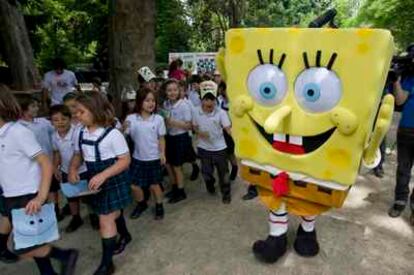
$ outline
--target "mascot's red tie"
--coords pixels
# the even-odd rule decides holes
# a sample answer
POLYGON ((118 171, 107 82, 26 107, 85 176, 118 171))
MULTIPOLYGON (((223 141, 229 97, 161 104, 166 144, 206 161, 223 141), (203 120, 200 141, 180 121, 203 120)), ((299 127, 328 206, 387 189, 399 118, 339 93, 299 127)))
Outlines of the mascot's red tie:
POLYGON ((288 186, 289 176, 286 172, 280 172, 272 181, 272 188, 275 195, 276 196, 278 197, 283 196, 288 194, 289 188, 288 186))

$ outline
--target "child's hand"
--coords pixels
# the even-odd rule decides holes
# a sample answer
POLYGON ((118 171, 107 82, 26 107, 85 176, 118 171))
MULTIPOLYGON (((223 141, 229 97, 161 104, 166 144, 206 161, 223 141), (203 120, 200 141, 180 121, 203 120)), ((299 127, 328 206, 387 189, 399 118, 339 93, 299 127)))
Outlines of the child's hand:
POLYGON ((203 139, 207 139, 209 138, 209 134, 208 132, 198 131, 197 136, 198 134, 198 137, 203 139))
POLYGON ((70 171, 68 175, 68 181, 73 184, 74 184, 80 181, 80 178, 77 172, 78 171, 70 171))
POLYGON ((25 208, 26 214, 31 215, 32 215, 39 212, 41 210, 42 204, 46 201, 38 196, 35 197, 35 198, 28 202, 28 203, 25 208))
POLYGON ((161 165, 165 165, 166 163, 166 159, 165 154, 161 154, 160 157, 161 165))
POLYGON ((95 191, 99 190, 101 186, 107 179, 106 176, 102 173, 100 173, 96 175, 89 181, 89 189, 93 191, 95 191))
POLYGON ((193 126, 191 122, 185 122, 185 130, 192 130, 193 126))

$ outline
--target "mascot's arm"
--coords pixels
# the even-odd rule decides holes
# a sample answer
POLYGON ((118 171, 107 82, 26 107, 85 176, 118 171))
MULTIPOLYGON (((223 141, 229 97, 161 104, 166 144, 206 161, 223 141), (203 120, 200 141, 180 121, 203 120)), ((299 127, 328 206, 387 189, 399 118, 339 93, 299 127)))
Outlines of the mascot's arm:
POLYGON ((375 163, 376 158, 378 158, 377 154, 378 149, 390 126, 391 125, 394 108, 394 97, 391 95, 386 95, 383 100, 379 112, 372 135, 371 135, 369 143, 367 147, 363 153, 363 163, 368 167, 372 167, 375 163))

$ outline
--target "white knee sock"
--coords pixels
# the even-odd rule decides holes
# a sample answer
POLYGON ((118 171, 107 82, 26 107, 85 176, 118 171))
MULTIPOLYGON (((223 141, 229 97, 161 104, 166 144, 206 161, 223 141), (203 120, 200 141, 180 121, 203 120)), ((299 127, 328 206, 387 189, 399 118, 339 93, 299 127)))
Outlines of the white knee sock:
POLYGON ((315 222, 316 216, 301 216, 302 222, 301 220, 301 225, 304 231, 307 232, 312 232, 314 230, 315 226, 315 222))
POLYGON ((279 209, 278 209, 274 211, 269 211, 269 226, 270 230, 269 235, 274 236, 280 236, 286 233, 288 229, 288 215, 284 204, 282 204, 279 209))

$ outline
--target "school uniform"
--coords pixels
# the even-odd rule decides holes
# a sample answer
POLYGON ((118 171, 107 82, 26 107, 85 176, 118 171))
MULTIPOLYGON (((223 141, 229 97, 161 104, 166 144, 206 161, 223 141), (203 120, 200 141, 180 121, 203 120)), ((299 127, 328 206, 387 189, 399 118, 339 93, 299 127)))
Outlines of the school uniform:
POLYGON ((134 147, 133 157, 130 172, 131 178, 133 183, 136 184, 142 188, 148 187, 154 184, 161 184, 163 176, 162 173, 162 168, 160 158, 161 151, 159 145, 159 139, 166 135, 166 127, 163 118, 157 114, 152 114, 149 118, 145 119, 137 114, 131 114, 126 119, 128 127, 126 132, 131 138, 135 146, 134 147))
MULTIPOLYGON (((180 128, 168 127, 167 131, 166 142, 166 156, 167 162, 173 166, 181 166, 187 162, 194 162, 196 157, 195 158, 194 150, 192 147, 192 141, 188 131, 180 128)), ((175 103, 173 104, 169 101, 164 102, 164 109, 169 113, 169 117, 175 120, 186 122, 192 122, 192 111, 190 106, 184 100, 180 99, 175 103)))
MULTIPOLYGON (((3 192, 3 208, 2 215, 12 218, 11 211, 15 209, 25 208, 28 202, 37 196, 38 191, 41 180, 41 168, 35 159, 39 154, 43 153, 42 149, 32 131, 19 123, 13 122, 8 122, 0 128, 0 186, 3 192)), ((21 254, 26 253, 37 248, 38 246, 13 251, 17 254, 21 254)))
MULTIPOLYGON (((111 127, 105 128, 101 127, 96 129, 94 132, 90 132, 85 126, 80 132, 78 140, 75 150, 81 153, 85 162, 87 169, 88 180, 92 179, 95 175, 100 173, 117 162, 117 157, 130 153, 125 139, 120 131, 111 127)), ((101 191, 91 198, 92 207, 95 213, 100 214, 108 214, 117 210, 121 210, 127 206, 132 202, 131 192, 129 182, 128 171, 124 171, 108 179, 101 187, 101 191)))
POLYGON ((216 168, 218 172, 219 182, 223 195, 228 195, 230 192, 230 186, 228 178, 228 162, 226 149, 227 147, 223 133, 223 129, 231 126, 229 118, 226 112, 217 106, 211 113, 205 113, 200 106, 194 113, 193 123, 198 126, 199 131, 208 133, 208 138, 197 138, 197 143, 198 155, 201 161, 201 167, 203 178, 207 185, 214 185, 214 168, 216 168))
MULTIPOLYGON (((223 131, 223 133, 227 147, 227 154, 230 155, 234 155, 235 151, 235 144, 233 139, 231 135, 230 135, 225 131, 223 131)), ((217 98, 220 108, 227 112, 229 111, 229 104, 228 100, 221 95, 220 94, 217 98)))
MULTIPOLYGON (((40 117, 35 119, 31 122, 23 120, 17 121, 32 131, 34 134, 43 151, 49 158, 51 161, 53 158, 53 147, 52 136, 54 132, 54 129, 50 121, 45 118, 40 117)), ((50 190, 50 192, 59 192, 60 188, 59 182, 53 175, 50 190)))

